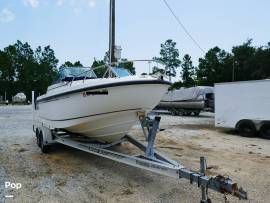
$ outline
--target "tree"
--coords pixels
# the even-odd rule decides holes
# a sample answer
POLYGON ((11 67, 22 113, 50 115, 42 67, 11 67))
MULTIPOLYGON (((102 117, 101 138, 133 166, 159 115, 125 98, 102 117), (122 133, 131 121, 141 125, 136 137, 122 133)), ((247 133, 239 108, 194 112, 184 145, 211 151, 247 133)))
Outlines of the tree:
POLYGON ((14 73, 13 78, 13 82, 9 83, 9 85, 13 85, 13 87, 8 87, 8 96, 10 101, 12 97, 12 96, 19 92, 24 92, 28 99, 30 99, 31 95, 31 88, 36 86, 32 86, 35 79, 34 77, 34 73, 38 67, 38 65, 36 61, 34 56, 34 52, 30 45, 26 42, 27 43, 22 43, 21 41, 17 41, 14 45, 9 45, 8 47, 4 48, 4 51, 11 62, 9 68, 13 69, 14 73))
POLYGON ((233 65, 229 64, 231 55, 226 52, 218 47, 215 47, 211 49, 206 53, 204 58, 200 58, 198 68, 197 67, 196 72, 197 80, 199 85, 214 85, 214 83, 219 82, 231 81, 231 75, 230 73, 228 77, 227 71, 228 72, 232 73, 232 66, 233 65))
POLYGON ((34 51, 28 43, 23 43, 20 41, 18 41, 14 44, 4 48, 3 51, 0 51, 0 70, 2 73, 0 79, 1 88, 0 93, 3 95, 6 91, 9 101, 12 96, 19 92, 23 92, 27 95, 27 99, 31 99, 31 91, 33 90, 40 94, 45 93, 48 86, 52 81, 58 69, 56 69, 58 61, 55 56, 53 50, 48 46, 43 49, 39 47, 34 51))
POLYGON ((83 67, 83 66, 80 61, 77 61, 73 63, 69 61, 66 61, 65 63, 60 66, 60 68, 69 67, 83 67))
POLYGON ((98 78, 102 78, 106 72, 107 71, 107 67, 105 66, 105 62, 102 60, 98 60, 94 59, 94 61, 92 65, 91 64, 91 68, 93 68, 95 73, 96 74, 98 78))
MULTIPOLYGON (((36 91, 40 93, 40 94, 44 94, 46 91, 48 86, 52 83, 56 76, 58 71, 57 70, 58 59, 55 56, 54 50, 49 47, 51 46, 47 46, 43 49, 39 46, 35 51, 35 58, 37 65, 38 63, 37 68, 33 74, 32 74, 34 77, 33 81, 35 81, 35 86, 39 88, 36 91)), ((31 75, 28 76, 31 77, 31 75)))
MULTIPOLYGON (((9 95, 14 95, 14 90, 15 84, 14 86, 15 80, 15 70, 12 64, 12 60, 9 56, 5 51, 0 51, 0 69, 1 73, 0 80, 0 95, 3 95, 3 99, 6 92, 7 96, 7 99, 10 100, 11 98, 11 96, 9 95)), ((13 53, 11 54, 14 54, 14 50, 12 50, 13 53)))
POLYGON ((156 66, 155 65, 152 69, 152 74, 154 75, 155 74, 159 74, 164 75, 165 74, 165 70, 160 68, 156 66))
POLYGON ((133 62, 129 61, 126 59, 122 59, 119 63, 119 67, 122 68, 126 69, 131 73, 134 75, 136 74, 136 72, 133 62))
POLYGON ((264 79, 269 78, 270 80, 270 42, 265 46, 263 46, 258 48, 254 57, 255 57, 256 65, 254 68, 255 69, 252 74, 252 76, 256 79, 264 79))
POLYGON ((156 60, 164 64, 165 66, 165 74, 169 76, 169 77, 171 81, 171 76, 175 76, 176 74, 176 69, 180 66, 181 62, 179 58, 179 51, 176 47, 176 42, 170 39, 169 39, 163 44, 161 44, 160 57, 154 57, 154 60, 156 60))
POLYGON ((193 78, 195 74, 195 69, 193 65, 192 64, 191 55, 190 57, 187 53, 183 58, 181 66, 182 67, 182 71, 181 73, 183 84, 181 84, 185 87, 189 87, 194 86, 195 82, 193 78))
POLYGON ((269 42, 266 46, 256 47, 252 46, 252 40, 250 39, 240 45, 232 47, 232 53, 228 53, 218 47, 214 47, 207 52, 204 58, 199 58, 199 65, 196 71, 197 81, 198 79, 198 84, 205 85, 212 85, 219 82, 241 81, 265 79, 270 77, 270 46, 269 42))
POLYGON ((180 81, 176 82, 175 82, 171 85, 170 90, 179 89, 182 87, 183 87, 183 83, 180 81))
POLYGON ((239 46, 234 46, 232 49, 234 65, 234 80, 237 81, 252 80, 257 78, 255 77, 254 77, 253 73, 255 70, 256 64, 260 61, 256 61, 255 56, 257 51, 255 47, 252 46, 252 41, 250 38, 248 41, 239 46))

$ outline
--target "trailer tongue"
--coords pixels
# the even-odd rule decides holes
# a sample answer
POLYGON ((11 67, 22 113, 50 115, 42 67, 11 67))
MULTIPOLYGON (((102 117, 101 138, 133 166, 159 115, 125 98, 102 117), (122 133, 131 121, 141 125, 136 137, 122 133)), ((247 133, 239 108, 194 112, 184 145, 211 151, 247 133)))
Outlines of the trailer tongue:
POLYGON ((207 166, 205 157, 200 157, 200 172, 192 171, 162 155, 157 152, 154 152, 154 156, 150 157, 146 155, 147 150, 149 150, 149 147, 144 145, 132 137, 127 134, 121 141, 113 144, 107 145, 103 145, 88 144, 81 142, 75 141, 69 138, 65 137, 57 136, 55 141, 62 144, 87 152, 122 163, 142 169, 150 171, 163 175, 179 179, 184 178, 190 181, 190 184, 195 184, 201 189, 202 193, 201 202, 212 202, 208 196, 208 188, 223 194, 230 194, 241 199, 247 199, 247 193, 242 188, 238 188, 237 183, 235 183, 228 177, 220 175, 213 177, 206 176, 206 166, 207 166), (143 150, 146 154, 143 156, 133 156, 127 155, 120 153, 107 149, 112 146, 123 142, 127 142, 131 143, 135 146, 143 150))

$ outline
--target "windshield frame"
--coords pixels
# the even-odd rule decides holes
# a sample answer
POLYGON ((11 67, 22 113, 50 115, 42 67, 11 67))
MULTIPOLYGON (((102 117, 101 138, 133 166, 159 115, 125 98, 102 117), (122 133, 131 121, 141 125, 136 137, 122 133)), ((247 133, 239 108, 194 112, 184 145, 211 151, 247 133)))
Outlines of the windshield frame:
POLYGON ((120 67, 112 67, 111 69, 114 75, 117 77, 121 78, 131 76, 133 75, 128 69, 120 67), (122 71, 122 73, 123 73, 126 75, 121 75, 121 72, 120 72, 118 71, 122 71))
POLYGON ((95 73, 92 69, 93 68, 87 67, 63 67, 65 68, 60 68, 58 73, 58 77, 57 81, 72 81, 77 80, 92 79, 96 79, 97 77, 95 73))

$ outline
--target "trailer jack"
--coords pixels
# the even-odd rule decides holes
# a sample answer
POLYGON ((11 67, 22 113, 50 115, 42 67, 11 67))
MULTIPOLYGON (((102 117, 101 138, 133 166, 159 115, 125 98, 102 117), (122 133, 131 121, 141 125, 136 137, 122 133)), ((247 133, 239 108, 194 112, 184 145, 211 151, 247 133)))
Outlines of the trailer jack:
MULTIPOLYGON (((205 176, 206 168, 207 166, 205 157, 200 157, 200 172, 205 179, 206 180, 208 179, 206 186, 200 184, 200 180, 198 180, 198 187, 201 187, 202 196, 201 199, 201 203, 210 203, 211 201, 208 196, 208 188, 212 189, 216 191, 225 195, 225 203, 227 199, 225 194, 230 194, 241 199, 248 199, 247 196, 247 192, 245 192, 242 188, 238 188, 237 183, 233 183, 231 179, 227 177, 220 175, 213 177, 208 178, 210 177, 205 176)), ((193 178, 189 179, 192 180, 192 179, 193 178)))

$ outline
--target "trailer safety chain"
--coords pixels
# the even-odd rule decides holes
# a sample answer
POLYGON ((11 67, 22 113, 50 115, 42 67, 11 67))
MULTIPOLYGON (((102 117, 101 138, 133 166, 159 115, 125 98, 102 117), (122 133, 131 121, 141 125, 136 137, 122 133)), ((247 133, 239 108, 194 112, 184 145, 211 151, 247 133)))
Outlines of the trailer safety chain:
POLYGON ((224 193, 224 203, 229 203, 228 199, 226 195, 226 193, 224 193))
MULTIPOLYGON (((221 179, 219 180, 223 182, 223 184, 227 184, 229 179, 230 180, 231 180, 228 175, 225 175, 223 176, 220 175, 216 177, 217 179, 217 177, 221 179)), ((228 199, 226 195, 228 193, 225 192, 223 193, 224 197, 224 203, 229 203, 228 199)))

